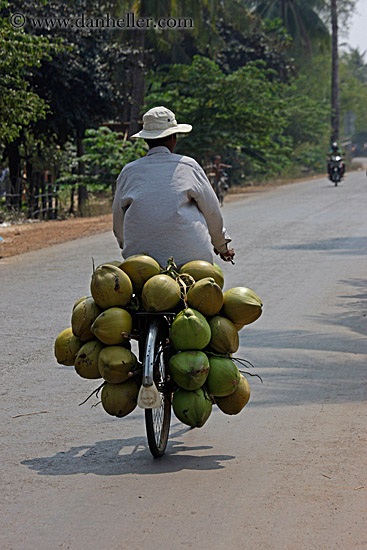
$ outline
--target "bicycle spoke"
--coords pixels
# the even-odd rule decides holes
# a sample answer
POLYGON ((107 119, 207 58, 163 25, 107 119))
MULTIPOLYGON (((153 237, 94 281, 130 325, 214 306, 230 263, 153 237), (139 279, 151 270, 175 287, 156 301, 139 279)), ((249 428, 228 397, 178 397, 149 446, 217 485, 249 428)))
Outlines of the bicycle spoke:
POLYGON ((167 443, 170 424, 171 407, 171 403, 168 396, 167 385, 169 378, 166 368, 166 361, 167 359, 165 351, 167 349, 166 342, 167 325, 162 323, 156 332, 155 341, 153 345, 154 352, 153 357, 153 380, 162 398, 160 408, 146 409, 145 414, 148 441, 150 450, 155 457, 163 456, 167 443))

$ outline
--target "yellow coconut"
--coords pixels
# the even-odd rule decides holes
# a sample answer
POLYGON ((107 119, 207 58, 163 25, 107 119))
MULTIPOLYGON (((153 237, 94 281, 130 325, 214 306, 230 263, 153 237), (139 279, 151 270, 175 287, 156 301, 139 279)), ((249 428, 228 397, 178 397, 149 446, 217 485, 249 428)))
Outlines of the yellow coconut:
POLYGON ((132 282, 135 292, 140 293, 146 281, 152 277, 160 273, 160 267, 157 261, 147 255, 139 254, 128 257, 120 266, 120 269, 124 271, 129 277, 132 282))
POLYGON ((223 306, 221 314, 230 319, 233 323, 242 328, 242 326, 249 324, 257 320, 262 313, 262 301, 256 293, 247 287, 235 287, 224 292, 223 299, 223 306))
POLYGON ((118 384, 124 382, 130 377, 129 373, 135 369, 137 365, 137 358, 132 352, 125 348, 120 346, 108 346, 103 349, 99 355, 98 366, 100 375, 108 382, 114 384, 118 384))
POLYGON ((218 284, 221 289, 224 285, 224 278, 221 270, 217 268, 212 264, 208 262, 201 260, 196 260, 184 264, 180 270, 180 273, 187 273, 193 277, 196 282, 204 278, 214 278, 216 283, 218 284))
POLYGON ((145 283, 142 292, 142 302, 144 310, 148 312, 170 311, 176 308, 180 301, 181 297, 181 290, 179 284, 169 276, 164 274, 160 274, 152 277, 145 283))
POLYGON ((190 307, 198 311, 208 317, 216 315, 221 309, 223 302, 223 295, 221 289, 214 279, 215 278, 203 278, 195 283, 189 290, 187 294, 187 302, 190 307))
POLYGON ((123 260, 111 260, 113 261, 107 261, 102 263, 104 264, 100 264, 101 266, 104 265, 111 265, 120 268, 122 261, 123 260))
POLYGON ((137 399, 139 388, 135 381, 130 379, 120 384, 114 384, 106 383, 103 387, 101 394, 101 400, 104 410, 110 415, 118 417, 123 417, 127 415, 135 409, 137 405, 137 399))
POLYGON ((95 320, 100 314, 102 312, 101 308, 97 305, 92 297, 89 297, 80 302, 79 302, 73 310, 72 315, 71 322, 73 334, 79 338, 84 341, 93 340, 93 335, 91 331, 91 327, 95 320))
POLYGON ((131 300, 133 289, 132 284, 127 274, 117 267, 108 264, 104 264, 97 267, 93 273, 91 283, 91 293, 95 301, 102 309, 106 309, 117 306, 123 307, 127 305, 131 300))
POLYGON ((77 374, 83 378, 88 379, 95 379, 102 378, 98 368, 98 359, 101 351, 104 347, 102 343, 97 340, 92 340, 85 343, 80 349, 76 357, 74 365, 77 374))
POLYGON ((90 296, 85 296, 80 298, 74 303, 73 307, 73 311, 77 305, 88 298, 92 297, 90 296))
POLYGON ((54 352, 56 359, 58 363, 66 366, 70 366, 74 365, 75 359, 80 348, 83 346, 84 342, 80 340, 80 339, 73 335, 72 328, 70 327, 61 332, 57 337, 55 341, 54 348, 54 352))
POLYGON ((250 387, 246 378, 242 375, 241 375, 239 383, 235 391, 231 394, 225 397, 215 397, 215 401, 218 406, 223 413, 230 415, 235 415, 241 412, 241 411, 249 401, 251 393, 250 387))
POLYGON ((217 263, 213 262, 213 265, 215 268, 220 274, 224 282, 224 276, 223 272, 221 268, 217 263))
POLYGON ((132 328, 132 317, 126 310, 117 307, 113 307, 106 310, 99 315, 94 322, 91 328, 93 334, 103 343, 107 345, 117 345, 127 341, 122 334, 124 332, 130 333, 132 328))

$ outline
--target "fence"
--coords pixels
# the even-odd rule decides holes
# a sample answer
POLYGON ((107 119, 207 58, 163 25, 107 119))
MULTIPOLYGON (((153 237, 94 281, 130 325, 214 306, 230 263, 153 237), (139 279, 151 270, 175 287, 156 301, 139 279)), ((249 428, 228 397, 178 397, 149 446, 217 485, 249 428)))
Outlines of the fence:
POLYGON ((51 176, 46 173, 39 173, 30 184, 25 178, 20 177, 16 183, 15 190, 11 188, 9 180, 3 184, 0 190, 0 205, 8 212, 25 214, 28 218, 43 219, 56 219, 58 215, 59 201, 59 186, 54 184, 51 180, 51 176))

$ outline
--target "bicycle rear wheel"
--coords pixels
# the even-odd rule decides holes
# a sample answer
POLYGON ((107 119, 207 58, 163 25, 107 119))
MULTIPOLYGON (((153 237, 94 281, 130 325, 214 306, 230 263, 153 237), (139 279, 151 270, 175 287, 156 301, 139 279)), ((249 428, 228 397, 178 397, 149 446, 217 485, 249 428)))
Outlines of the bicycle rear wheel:
POLYGON ((145 409, 145 421, 147 438, 150 451, 155 458, 161 457, 164 453, 167 445, 170 427, 171 411, 171 398, 170 381, 168 367, 169 355, 166 342, 168 337, 168 323, 166 319, 162 318, 155 318, 150 324, 147 335, 147 341, 144 360, 153 362, 153 380, 161 396, 161 404, 159 408, 149 409, 145 409))

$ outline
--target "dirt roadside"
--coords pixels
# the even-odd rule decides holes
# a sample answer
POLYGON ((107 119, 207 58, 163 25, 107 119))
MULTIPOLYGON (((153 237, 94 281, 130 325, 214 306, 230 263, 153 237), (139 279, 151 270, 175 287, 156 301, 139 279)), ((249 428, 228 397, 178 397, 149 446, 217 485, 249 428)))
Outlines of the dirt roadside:
POLYGON ((0 241, 0 260, 6 258, 68 241, 101 233, 107 231, 112 230, 112 214, 102 216, 85 218, 78 218, 62 220, 55 220, 25 223, 8 226, 0 226, 0 237, 2 237, 2 241, 0 241))

